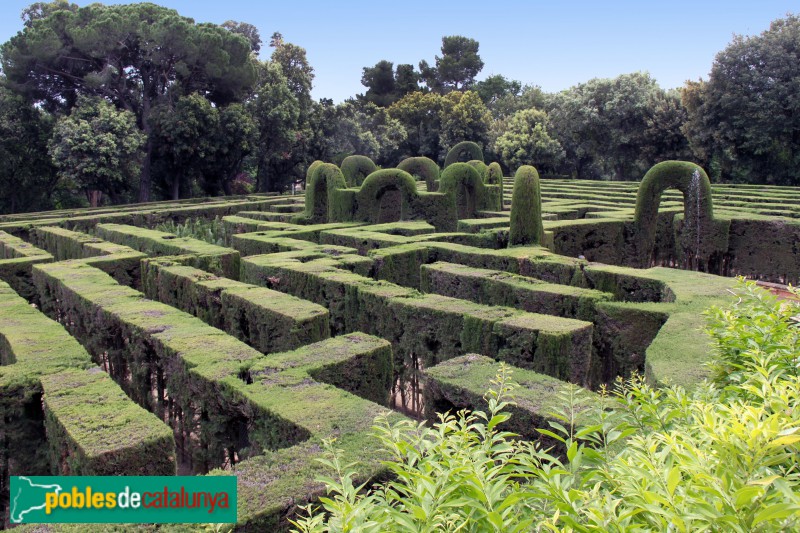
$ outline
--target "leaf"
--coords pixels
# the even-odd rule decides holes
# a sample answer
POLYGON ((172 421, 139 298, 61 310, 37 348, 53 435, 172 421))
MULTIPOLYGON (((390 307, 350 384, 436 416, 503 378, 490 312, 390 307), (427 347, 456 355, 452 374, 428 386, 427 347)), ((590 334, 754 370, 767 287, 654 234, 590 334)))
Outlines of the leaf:
POLYGON ((667 477, 667 487, 668 493, 672 496, 675 490, 678 485, 682 480, 682 476, 680 471, 678 467, 671 468, 667 477))
POLYGON ((751 503, 752 501, 760 496, 763 491, 761 487, 749 485, 737 490, 734 494, 734 505, 738 508, 744 507, 751 503))
POLYGON ((790 503, 780 503, 771 505, 756 513, 752 525, 756 525, 762 522, 777 520, 787 518, 799 512, 800 512, 800 506, 790 503))
POLYGON ((751 485, 755 485, 764 486, 772 484, 776 480, 782 477, 779 475, 768 476, 768 477, 757 480, 750 481, 748 484, 751 485))
POLYGON ((576 456, 578 452, 578 445, 577 441, 573 441, 569 447, 567 451, 567 457, 570 462, 572 462, 576 456))
POLYGON ((769 445, 776 446, 789 446, 794 444, 800 441, 800 436, 796 435, 788 435, 779 437, 771 441, 769 445))
POLYGON ((499 413, 494 415, 487 425, 487 429, 491 431, 495 426, 509 419, 511 414, 505 413, 499 413))
POLYGON ((505 530, 503 521, 501 516, 497 511, 493 511, 488 513, 487 517, 489 520, 498 530, 503 531, 505 530))

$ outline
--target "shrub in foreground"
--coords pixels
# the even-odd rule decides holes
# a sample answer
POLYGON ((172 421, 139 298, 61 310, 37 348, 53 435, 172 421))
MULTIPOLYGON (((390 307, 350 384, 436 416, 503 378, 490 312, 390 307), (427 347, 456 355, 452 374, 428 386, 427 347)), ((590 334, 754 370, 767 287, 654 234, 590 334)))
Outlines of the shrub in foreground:
POLYGON ((715 377, 690 392, 677 385, 656 390, 637 376, 618 381, 611 391, 601 391, 606 402, 593 406, 593 423, 576 431, 573 410, 583 392, 577 386, 563 399, 564 409, 543 433, 562 442, 567 456, 559 457, 533 443, 521 442, 502 429, 514 391, 510 370, 503 365, 487 397, 488 412, 445 414, 433 428, 407 421, 393 424, 379 417, 374 432, 391 458, 386 464, 394 478, 370 491, 353 485, 354 470, 340 463, 333 443, 326 463, 336 472, 336 478, 324 479, 329 494, 294 524, 299 531, 790 531, 800 528, 800 477, 797 464, 800 439, 800 411, 796 407, 800 396, 798 328, 800 305, 775 300, 750 284, 740 286, 738 300, 731 308, 709 310, 709 332, 713 340, 715 377))

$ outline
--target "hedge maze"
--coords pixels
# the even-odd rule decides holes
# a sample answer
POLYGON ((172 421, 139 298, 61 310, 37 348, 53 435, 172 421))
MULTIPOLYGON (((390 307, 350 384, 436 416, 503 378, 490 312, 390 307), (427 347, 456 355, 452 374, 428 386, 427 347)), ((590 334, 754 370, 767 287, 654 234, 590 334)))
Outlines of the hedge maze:
POLYGON ((513 366, 520 388, 511 429, 530 439, 540 438, 535 428, 545 425, 558 392, 573 383, 591 390, 638 370, 651 381, 691 384, 703 378, 707 344, 701 329, 703 309, 726 300, 735 274, 794 285, 800 281, 800 192, 792 188, 715 185, 692 163, 667 162, 654 166, 641 183, 572 181, 540 177, 534 167, 521 167, 514 177, 502 177, 498 164, 484 165, 480 151, 468 143, 457 147, 443 171, 425 157, 406 160, 396 169, 376 169, 367 158, 349 157, 341 167, 318 161, 309 169, 305 196, 249 196, 4 216, 0 220, 0 393, 4 513, 8 502, 7 478, 13 474, 130 475, 237 475, 239 530, 286 529, 293 511, 321 494, 323 439, 335 438, 345 463, 356 462, 363 482, 385 474, 371 428, 378 413, 432 420, 443 410, 478 407, 501 361, 513 366), (159 223, 219 219, 225 224, 225 246, 156 230, 159 223))

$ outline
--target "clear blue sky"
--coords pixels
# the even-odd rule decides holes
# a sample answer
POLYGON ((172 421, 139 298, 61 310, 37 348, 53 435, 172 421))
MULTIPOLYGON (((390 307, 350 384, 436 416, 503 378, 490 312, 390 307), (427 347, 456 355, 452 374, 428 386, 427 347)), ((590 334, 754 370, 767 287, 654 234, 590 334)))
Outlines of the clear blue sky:
MULTIPOLYGON (((611 77, 635 71, 647 71, 665 88, 679 87, 688 79, 707 77, 716 54, 731 41, 733 34, 755 35, 768 28, 770 21, 791 12, 800 14, 800 0, 738 0, 606 1, 440 1, 289 1, 272 2, 165 0, 158 2, 200 22, 221 23, 229 19, 255 24, 265 42, 261 57, 268 57, 270 50, 266 45, 272 33, 279 30, 287 41, 304 47, 315 70, 314 98, 328 97, 337 102, 366 90, 360 83, 362 68, 383 60, 417 65, 422 58, 431 63, 440 51, 442 35, 462 35, 478 40, 485 66, 478 79, 495 74, 541 86, 545 91, 558 91, 595 77, 611 77)), ((25 0, 3 0, 0 4, 0 43, 5 41, 22 29, 20 11, 32 2, 25 0)), ((81 6, 92 2, 77 0, 81 6)))

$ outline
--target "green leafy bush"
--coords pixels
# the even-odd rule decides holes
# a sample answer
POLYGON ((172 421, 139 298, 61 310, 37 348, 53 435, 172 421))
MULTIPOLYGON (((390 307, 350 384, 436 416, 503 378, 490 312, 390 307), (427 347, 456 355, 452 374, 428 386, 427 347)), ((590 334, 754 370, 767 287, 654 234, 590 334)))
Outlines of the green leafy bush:
POLYGON ((228 235, 224 224, 218 216, 211 220, 200 218, 194 218, 188 219, 183 223, 176 223, 171 220, 165 222, 157 225, 154 229, 173 234, 179 237, 187 237, 202 240, 220 246, 226 246, 228 235))
POLYGON ((637 375, 618 381, 612 391, 601 391, 604 401, 593 406, 589 425, 576 428, 574 410, 584 392, 576 386, 562 397, 565 408, 541 432, 563 443, 564 458, 501 430, 514 390, 510 370, 503 365, 487 397, 488 412, 445 414, 433 428, 407 421, 391 424, 384 418, 378 418, 374 433, 391 459, 386 465, 394 478, 370 491, 354 486, 355 471, 339 462, 336 450, 329 444, 330 457, 324 461, 337 475, 324 481, 329 494, 293 524, 301 531, 788 531, 800 528, 800 480, 797 463, 800 439, 800 380, 797 375, 799 305, 767 298, 760 289, 743 284, 738 291, 739 300, 731 309, 709 311, 709 331, 714 342, 715 379, 688 391, 678 385, 656 390, 637 375))

